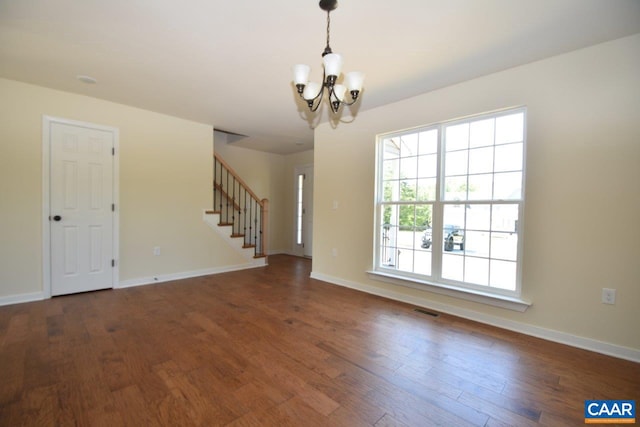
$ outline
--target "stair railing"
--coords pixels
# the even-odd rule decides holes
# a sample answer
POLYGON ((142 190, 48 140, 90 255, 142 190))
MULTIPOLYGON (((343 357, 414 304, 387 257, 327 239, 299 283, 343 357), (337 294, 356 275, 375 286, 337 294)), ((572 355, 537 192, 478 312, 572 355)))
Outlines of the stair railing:
POLYGON ((214 205, 213 212, 220 215, 220 226, 231 226, 231 236, 244 239, 243 248, 254 248, 254 258, 265 257, 267 245, 268 199, 260 199, 225 161, 215 153, 214 156, 213 201, 214 205))

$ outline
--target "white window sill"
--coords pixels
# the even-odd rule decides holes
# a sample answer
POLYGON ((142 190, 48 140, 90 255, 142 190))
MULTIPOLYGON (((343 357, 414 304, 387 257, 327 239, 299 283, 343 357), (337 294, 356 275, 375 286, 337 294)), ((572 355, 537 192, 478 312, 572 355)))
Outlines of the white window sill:
POLYGON ((379 271, 367 271, 370 278, 374 280, 431 292, 465 300, 476 302, 520 312, 524 312, 533 303, 518 298, 484 292, 443 284, 438 284, 379 271))

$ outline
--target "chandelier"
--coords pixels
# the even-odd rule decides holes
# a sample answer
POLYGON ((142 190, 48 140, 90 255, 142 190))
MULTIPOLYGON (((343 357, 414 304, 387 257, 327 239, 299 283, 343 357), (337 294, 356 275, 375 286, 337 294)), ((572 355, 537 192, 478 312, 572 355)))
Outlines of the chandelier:
POLYGON ((322 83, 308 81, 310 70, 308 65, 300 64, 293 66, 294 82, 299 96, 305 100, 311 112, 315 112, 320 106, 326 89, 329 102, 332 111, 336 114, 342 105, 352 106, 357 100, 364 81, 364 74, 360 72, 353 72, 347 73, 344 79, 344 84, 338 84, 337 82, 341 74, 342 64, 342 56, 332 52, 330 45, 330 12, 337 8, 337 0, 320 0, 319 5, 321 9, 327 12, 326 46, 322 54, 324 67, 322 83), (350 100, 344 99, 348 89, 350 100))

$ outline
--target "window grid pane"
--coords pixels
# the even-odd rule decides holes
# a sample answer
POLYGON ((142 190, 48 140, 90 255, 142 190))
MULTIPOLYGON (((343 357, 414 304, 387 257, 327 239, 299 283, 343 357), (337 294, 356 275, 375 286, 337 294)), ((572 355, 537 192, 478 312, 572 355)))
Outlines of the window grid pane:
POLYGON ((447 264, 450 270, 454 264, 463 269, 456 273, 445 269, 443 263, 443 278, 450 280, 491 287, 495 286, 499 288, 514 291, 516 287, 516 277, 513 273, 511 264, 494 263, 493 261, 505 261, 516 262, 518 258, 518 240, 517 225, 519 209, 519 204, 490 203, 486 204, 459 204, 445 203, 443 211, 443 250, 446 254, 447 264), (456 261, 451 257, 460 257, 456 261), (493 271, 494 266, 497 270, 493 271), (504 272, 508 270, 509 274, 504 272))
POLYGON ((431 222, 433 209, 432 204, 384 204, 381 210, 382 220, 379 237, 380 246, 379 250, 380 256, 379 260, 381 265, 387 268, 391 268, 410 273, 422 274, 427 276, 431 275, 431 244, 430 235, 427 231, 431 222))

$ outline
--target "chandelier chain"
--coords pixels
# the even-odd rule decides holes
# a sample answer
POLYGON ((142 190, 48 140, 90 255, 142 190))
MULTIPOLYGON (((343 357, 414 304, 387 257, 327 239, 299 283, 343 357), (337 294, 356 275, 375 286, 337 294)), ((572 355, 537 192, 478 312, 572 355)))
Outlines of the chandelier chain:
POLYGON ((327 48, 330 48, 330 13, 328 10, 327 15, 327 45, 326 43, 327 48))

